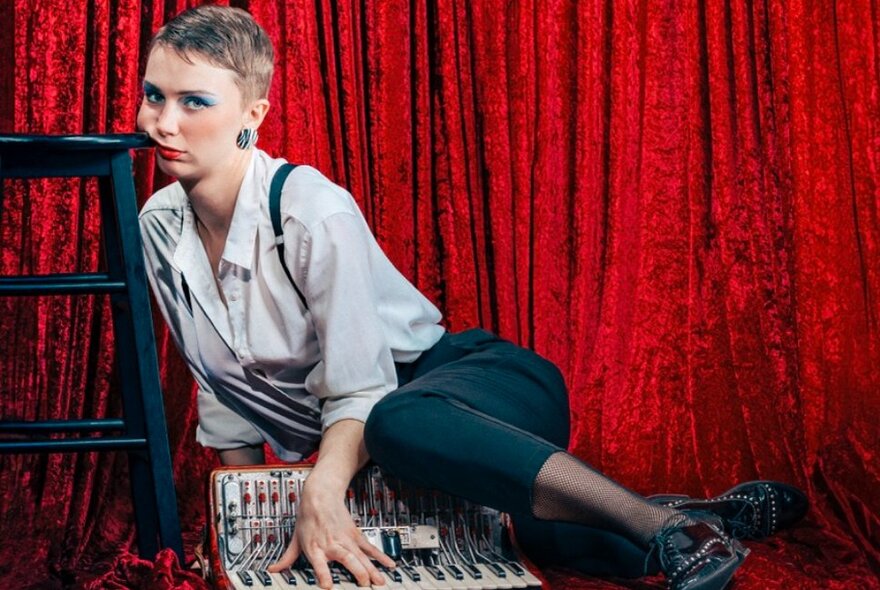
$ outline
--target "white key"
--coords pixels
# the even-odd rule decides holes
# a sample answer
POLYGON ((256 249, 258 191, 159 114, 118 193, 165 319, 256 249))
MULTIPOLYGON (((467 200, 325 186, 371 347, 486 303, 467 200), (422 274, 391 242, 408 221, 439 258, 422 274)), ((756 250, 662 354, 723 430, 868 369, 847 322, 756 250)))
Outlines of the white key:
POLYGON ((421 590, 440 590, 441 587, 437 585, 437 580, 427 572, 423 566, 413 566, 412 569, 416 571, 420 576, 420 580, 416 583, 421 590))
MULTIPOLYGON (((299 590, 298 581, 296 581, 296 584, 288 584, 284 576, 280 573, 271 573, 270 575, 272 578, 276 588, 283 590, 288 590, 295 589, 299 590)), ((294 579, 296 580, 295 574, 294 579)))
POLYGON ((468 583, 472 580, 467 577, 465 572, 457 566, 454 567, 456 568, 462 576, 461 580, 457 579, 449 567, 444 565, 438 567, 445 575, 446 579, 454 590, 480 590, 479 587, 473 587, 468 583))
POLYGON ((419 585, 422 583, 413 581, 403 570, 403 568, 398 568, 397 572, 400 572, 401 576, 401 582, 403 590, 422 590, 423 586, 419 585))
POLYGON ((404 585, 400 582, 395 582, 393 578, 389 574, 385 572, 380 569, 380 573, 385 580, 385 584, 379 586, 373 585, 371 590, 402 590, 404 585))
MULTIPOLYGON (((485 564, 480 563, 475 565, 482 574, 483 576, 483 580, 492 585, 499 590, 510 590, 514 587, 506 579, 497 577, 485 564)), ((487 590, 490 588, 486 586, 487 590)))
MULTIPOLYGON (((486 577, 481 570, 477 569, 477 570, 480 575, 479 579, 475 578, 470 569, 459 565, 459 568, 464 572, 465 578, 470 588, 477 590, 497 590, 498 587, 494 580, 486 577)), ((473 567, 472 562, 467 564, 473 567)))
POLYGON ((342 566, 336 565, 329 565, 330 576, 334 579, 333 587, 342 590, 355 590, 357 586, 356 582, 350 581, 354 579, 342 566))
POLYGON ((294 569, 293 572, 297 579, 297 585, 299 588, 303 588, 307 589, 312 588, 317 588, 317 581, 310 583, 304 571, 298 569, 294 569))
POLYGON ((513 562, 513 565, 505 564, 507 569, 517 577, 521 579, 529 588, 541 588, 542 585, 539 579, 536 577, 527 569, 518 562, 513 562), (517 575, 514 571, 515 568, 512 566, 515 566, 522 569, 522 575, 517 575))
POLYGON ((453 587, 449 582, 447 577, 444 571, 444 580, 439 580, 431 573, 428 570, 425 566, 417 566, 416 569, 420 574, 422 578, 421 585, 424 589, 426 582, 432 585, 436 590, 449 590, 453 587))
POLYGON ((250 573, 254 581, 254 588, 260 589, 265 588, 274 588, 274 582, 271 575, 264 570, 251 570, 250 573))
POLYGON ((226 574, 228 579, 235 590, 255 590, 257 582, 248 572, 248 576, 251 581, 251 585, 249 586, 242 580, 237 571, 227 571, 226 574))
POLYGON ((527 588, 527 583, 523 579, 516 575, 506 567, 501 564, 497 562, 494 562, 495 565, 500 567, 506 573, 505 579, 511 584, 512 588, 519 588, 517 589, 527 588))

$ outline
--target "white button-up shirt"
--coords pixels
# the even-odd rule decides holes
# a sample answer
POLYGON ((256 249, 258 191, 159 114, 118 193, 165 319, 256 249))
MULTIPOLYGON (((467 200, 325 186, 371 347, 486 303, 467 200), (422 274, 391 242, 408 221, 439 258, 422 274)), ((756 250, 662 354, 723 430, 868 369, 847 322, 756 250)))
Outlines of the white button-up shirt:
POLYGON ((268 442, 279 457, 294 461, 315 450, 322 430, 342 419, 365 420, 375 402, 398 385, 394 362, 411 362, 442 337, 441 313, 393 266, 378 246, 352 196, 309 166, 300 166, 291 173, 282 192, 281 207, 286 264, 309 307, 302 306, 280 263, 268 210, 268 190, 273 174, 283 162, 256 149, 240 189, 215 282, 207 256, 197 233, 192 208, 179 182, 170 185, 153 194, 140 213, 148 276, 173 338, 197 381, 199 416, 197 439, 203 445, 222 449, 268 442))

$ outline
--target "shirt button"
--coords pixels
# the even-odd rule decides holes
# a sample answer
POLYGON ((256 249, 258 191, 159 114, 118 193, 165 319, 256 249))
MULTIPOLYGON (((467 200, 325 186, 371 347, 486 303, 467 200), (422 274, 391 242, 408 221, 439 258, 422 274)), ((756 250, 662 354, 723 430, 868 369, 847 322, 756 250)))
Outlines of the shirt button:
POLYGON ((233 301, 238 301, 240 296, 240 293, 237 291, 233 291, 230 295, 230 300, 233 301))

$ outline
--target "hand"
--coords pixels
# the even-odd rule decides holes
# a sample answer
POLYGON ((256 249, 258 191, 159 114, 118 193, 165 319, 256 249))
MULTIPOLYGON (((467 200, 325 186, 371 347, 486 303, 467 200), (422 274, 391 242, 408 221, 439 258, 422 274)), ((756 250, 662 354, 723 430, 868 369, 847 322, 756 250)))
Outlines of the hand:
POLYGON ((285 552, 277 562, 267 569, 271 572, 277 572, 291 566, 302 552, 315 570, 318 586, 329 590, 333 584, 328 562, 335 561, 347 569, 356 579, 358 586, 386 585, 386 579, 373 564, 371 558, 390 568, 396 567, 394 560, 367 541, 353 521, 344 503, 344 493, 336 492, 314 477, 318 474, 313 472, 307 480, 297 515, 293 539, 285 552))

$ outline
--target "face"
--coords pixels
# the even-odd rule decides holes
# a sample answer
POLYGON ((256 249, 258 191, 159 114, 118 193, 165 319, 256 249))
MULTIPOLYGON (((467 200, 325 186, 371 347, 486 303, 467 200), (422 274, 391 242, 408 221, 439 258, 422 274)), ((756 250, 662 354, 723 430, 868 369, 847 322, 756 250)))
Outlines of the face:
POLYGON ((158 46, 150 53, 143 82, 144 95, 136 123, 157 143, 157 161, 163 172, 178 179, 198 180, 216 170, 225 170, 246 153, 235 146, 236 139, 243 126, 256 127, 262 118, 252 105, 245 105, 242 94, 235 82, 235 75, 232 71, 214 66, 194 55, 190 64, 170 48, 158 46))

